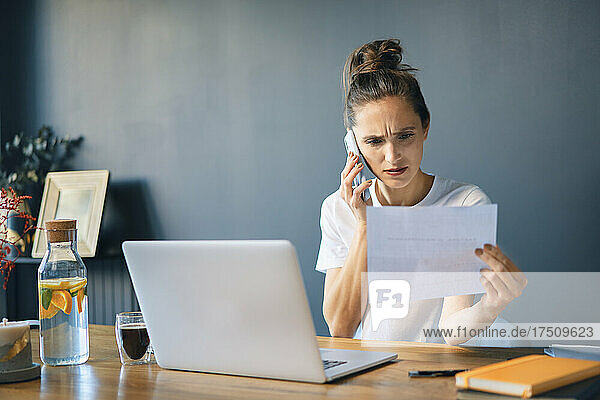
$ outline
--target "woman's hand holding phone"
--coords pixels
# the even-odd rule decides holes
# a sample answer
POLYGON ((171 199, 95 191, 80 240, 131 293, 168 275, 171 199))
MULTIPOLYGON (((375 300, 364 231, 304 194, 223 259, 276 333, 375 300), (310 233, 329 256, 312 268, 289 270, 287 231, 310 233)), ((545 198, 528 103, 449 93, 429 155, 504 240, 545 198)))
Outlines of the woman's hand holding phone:
POLYGON ((365 181, 355 188, 352 187, 353 180, 364 167, 363 163, 358 163, 359 157, 352 152, 349 152, 344 169, 341 173, 341 177, 340 194, 342 198, 350 207, 357 220, 357 223, 366 225, 366 205, 372 205, 372 200, 369 198, 366 203, 361 197, 361 194, 372 184, 372 180, 365 181))

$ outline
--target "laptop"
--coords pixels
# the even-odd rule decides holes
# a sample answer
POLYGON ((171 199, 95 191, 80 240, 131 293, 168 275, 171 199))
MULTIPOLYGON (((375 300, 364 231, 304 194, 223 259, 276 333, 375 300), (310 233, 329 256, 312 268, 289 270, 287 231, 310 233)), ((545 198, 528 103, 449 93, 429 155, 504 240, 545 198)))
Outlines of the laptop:
POLYGON ((288 240, 250 240, 245 241, 125 241, 122 246, 127 265, 154 350, 157 363, 161 368, 212 373, 323 383, 396 359, 397 353, 331 349, 319 349, 295 249, 288 240))

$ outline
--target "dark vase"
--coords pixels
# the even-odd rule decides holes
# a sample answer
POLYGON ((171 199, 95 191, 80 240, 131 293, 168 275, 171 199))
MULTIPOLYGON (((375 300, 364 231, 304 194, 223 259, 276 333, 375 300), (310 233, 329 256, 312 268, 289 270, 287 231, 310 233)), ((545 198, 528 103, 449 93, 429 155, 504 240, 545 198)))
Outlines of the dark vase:
MULTIPOLYGON (((13 260, 20 256, 30 256, 32 247, 33 238, 32 236, 34 231, 30 230, 24 233, 25 229, 26 219, 19 217, 19 213, 11 210, 8 215, 7 226, 7 240, 14 244, 10 246, 10 251, 7 255, 7 260, 13 260)), ((30 216, 30 211, 27 199, 25 199, 23 206, 30 216)))
MULTIPOLYGON (((33 244, 33 237, 35 230, 31 229, 25 232, 26 219, 19 217, 19 213, 11 210, 8 215, 7 224, 7 236, 6 238, 9 242, 16 243, 10 247, 10 251, 7 255, 7 260, 14 260, 19 256, 30 257, 33 244)), ((31 196, 31 199, 24 199, 18 210, 30 215, 36 217, 38 210, 32 210, 31 204, 39 204, 40 191, 37 185, 26 185, 24 193, 31 196)), ((28 225, 35 225, 36 221, 30 221, 28 225)), ((22 195, 20 192, 15 194, 22 195)))

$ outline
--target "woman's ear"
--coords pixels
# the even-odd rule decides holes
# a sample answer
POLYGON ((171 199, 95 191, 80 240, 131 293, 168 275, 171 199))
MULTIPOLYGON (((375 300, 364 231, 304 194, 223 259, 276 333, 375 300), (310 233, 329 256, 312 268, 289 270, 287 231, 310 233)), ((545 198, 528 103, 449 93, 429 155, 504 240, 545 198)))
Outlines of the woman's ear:
POLYGON ((425 126, 424 131, 424 141, 426 141, 428 136, 428 132, 430 124, 428 121, 426 128, 425 126))

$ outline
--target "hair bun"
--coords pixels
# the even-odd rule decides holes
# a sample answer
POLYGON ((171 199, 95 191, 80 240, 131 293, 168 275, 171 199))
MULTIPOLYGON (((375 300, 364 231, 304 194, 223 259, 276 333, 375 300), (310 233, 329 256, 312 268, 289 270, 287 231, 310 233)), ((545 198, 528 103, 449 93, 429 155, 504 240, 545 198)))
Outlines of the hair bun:
POLYGON ((350 68, 351 77, 352 79, 358 75, 368 73, 385 70, 404 71, 416 71, 417 69, 413 68, 409 65, 402 63, 402 54, 403 50, 398 39, 389 39, 385 40, 378 40, 368 43, 356 50, 352 57, 350 68))
POLYGON ((356 125, 358 112, 366 103, 378 101, 383 98, 391 96, 397 96, 407 103, 419 117, 424 129, 429 126, 430 116, 418 82, 412 71, 417 71, 417 69, 402 63, 403 50, 398 39, 391 38, 384 40, 378 40, 367 43, 352 51, 346 59, 342 74, 342 85, 344 93, 344 126, 349 129, 356 125))

